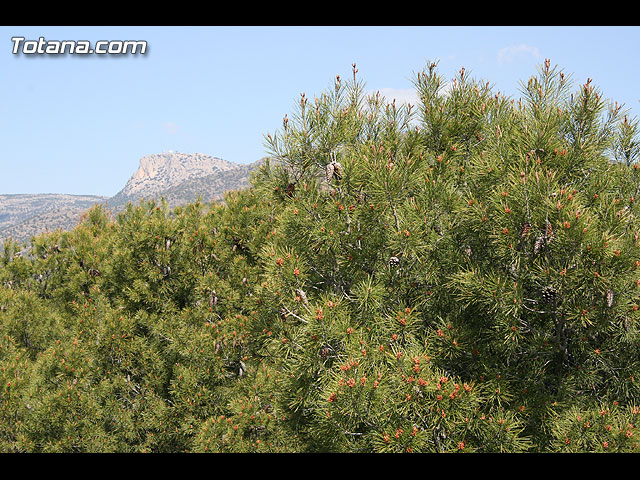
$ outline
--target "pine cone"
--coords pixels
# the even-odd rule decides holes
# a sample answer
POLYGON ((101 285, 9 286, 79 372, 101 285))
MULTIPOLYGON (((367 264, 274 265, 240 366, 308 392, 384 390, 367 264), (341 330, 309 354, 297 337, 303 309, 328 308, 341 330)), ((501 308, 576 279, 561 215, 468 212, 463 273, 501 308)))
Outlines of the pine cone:
POLYGON ((342 179, 342 173, 343 175, 342 167, 340 163, 334 160, 333 162, 334 166, 334 175, 338 181, 342 179))
POLYGON ((324 360, 326 359, 329 353, 329 350, 327 346, 323 346, 320 350, 319 355, 320 353, 320 357, 324 360))
POLYGON ((553 229, 551 223, 547 221, 545 227, 545 238, 547 242, 550 242, 554 237, 553 229))
POLYGON ((240 360, 237 365, 237 372, 238 376, 242 376, 246 370, 246 366, 243 361, 240 360))
POLYGON ((607 292, 606 297, 607 307, 612 307, 614 299, 614 295, 612 290, 610 288, 607 292))
POLYGON ((334 159, 332 159, 330 163, 327 164, 325 172, 325 178, 328 183, 334 178, 338 181, 340 181, 342 177, 342 168, 341 164, 334 159))
POLYGON ((332 178, 333 178, 334 174, 335 167, 333 162, 330 162, 326 167, 325 174, 325 178, 328 183, 331 182, 332 178))
POLYGON ((218 300, 217 296, 215 291, 212 290, 209 297, 209 306, 212 307, 216 305, 218 300))
POLYGON ((542 301, 547 304, 549 304, 553 303, 556 298, 557 292, 552 286, 545 286, 544 288, 543 286, 541 293, 542 297, 542 301))

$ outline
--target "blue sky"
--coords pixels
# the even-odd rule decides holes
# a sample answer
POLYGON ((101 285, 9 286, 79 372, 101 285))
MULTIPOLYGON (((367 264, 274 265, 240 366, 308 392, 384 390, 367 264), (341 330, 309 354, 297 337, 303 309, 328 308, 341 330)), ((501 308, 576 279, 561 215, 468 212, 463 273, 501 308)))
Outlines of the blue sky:
POLYGON ((336 75, 351 77, 351 65, 355 62, 367 89, 400 99, 411 97, 413 75, 423 69, 428 61, 439 61, 439 72, 449 80, 463 67, 476 79, 490 81, 497 90, 518 99, 520 82, 525 82, 547 58, 571 77, 576 86, 590 78, 604 96, 625 105, 633 116, 640 114, 640 54, 640 27, 558 26, 415 26, 282 26, 94 27, 0 26, 0 193, 54 193, 115 195, 138 167, 141 156, 170 150, 203 153, 239 163, 250 163, 266 155, 263 136, 280 128, 283 116, 292 112, 301 92, 312 98, 329 87, 336 75), (14 35, 30 40, 107 40, 146 40, 148 49, 145 55, 13 55, 14 35))

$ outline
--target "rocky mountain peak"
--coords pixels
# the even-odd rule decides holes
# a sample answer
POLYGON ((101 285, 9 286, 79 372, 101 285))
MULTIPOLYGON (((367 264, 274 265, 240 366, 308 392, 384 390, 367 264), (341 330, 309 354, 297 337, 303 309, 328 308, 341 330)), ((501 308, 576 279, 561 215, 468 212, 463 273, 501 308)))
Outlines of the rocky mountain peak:
POLYGON ((146 155, 140 159, 139 167, 131 177, 118 195, 125 197, 131 197, 152 196, 171 187, 182 183, 188 180, 228 171, 236 168, 240 165, 218 158, 199 153, 190 154, 172 151, 168 152, 146 155))

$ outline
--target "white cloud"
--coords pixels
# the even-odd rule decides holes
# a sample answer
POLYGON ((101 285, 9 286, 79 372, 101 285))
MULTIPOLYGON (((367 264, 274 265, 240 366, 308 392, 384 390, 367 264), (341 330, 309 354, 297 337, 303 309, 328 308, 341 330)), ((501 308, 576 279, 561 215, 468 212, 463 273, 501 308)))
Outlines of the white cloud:
POLYGON ((172 135, 178 134, 180 130, 180 126, 173 122, 166 122, 162 124, 162 125, 166 133, 172 135))
POLYGON ((509 46, 504 48, 500 49, 498 53, 498 63, 500 64, 507 63, 511 62, 517 58, 525 56, 532 56, 537 59, 540 59, 542 57, 538 48, 534 46, 528 45, 523 43, 523 44, 509 46))

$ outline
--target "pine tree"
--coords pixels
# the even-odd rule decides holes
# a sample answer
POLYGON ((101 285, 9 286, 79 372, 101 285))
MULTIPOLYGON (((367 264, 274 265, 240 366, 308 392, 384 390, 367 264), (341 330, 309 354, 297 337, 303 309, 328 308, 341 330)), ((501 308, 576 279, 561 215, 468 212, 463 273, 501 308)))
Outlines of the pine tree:
POLYGON ((397 106, 374 95, 365 100, 356 75, 350 84, 336 80, 334 88, 309 107, 303 94, 295 124, 286 120, 281 136, 268 136, 274 157, 283 164, 264 176, 276 192, 285 179, 295 178, 301 186, 293 196, 281 196, 281 237, 263 250, 265 281, 263 316, 270 318, 271 347, 285 366, 283 400, 317 449, 446 451, 460 448, 481 451, 549 450, 555 448, 549 433, 571 407, 593 412, 603 400, 635 410, 637 357, 636 302, 637 228, 632 211, 635 204, 635 128, 616 105, 610 107, 589 80, 571 95, 569 78, 546 62, 522 89, 524 97, 517 102, 492 92, 488 83, 473 81, 462 68, 446 95, 433 63, 414 80, 421 102, 415 117, 410 106, 397 106), (443 384, 458 386, 447 409, 440 407, 443 384), (425 376, 412 375, 409 359, 414 359, 425 376), (338 180, 331 173, 337 160, 344 171, 338 180), (306 291, 307 304, 299 301, 298 290, 306 291), (628 160, 612 162, 610 151, 628 160), (429 359, 428 370, 416 361, 429 359))

